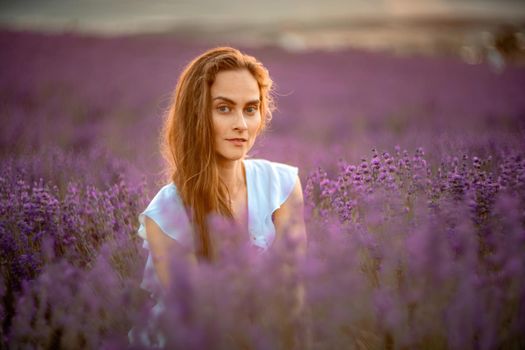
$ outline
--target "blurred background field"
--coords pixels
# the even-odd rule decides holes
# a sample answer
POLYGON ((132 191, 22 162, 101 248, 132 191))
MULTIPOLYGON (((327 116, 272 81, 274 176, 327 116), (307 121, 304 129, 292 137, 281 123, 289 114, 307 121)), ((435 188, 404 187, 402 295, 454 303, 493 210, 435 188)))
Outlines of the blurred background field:
POLYGON ((300 2, 159 2, 148 4, 139 1, 85 2, 74 4, 64 1, 35 2, 31 1, 3 2, 1 6, 2 40, 2 118, 8 120, 1 134, 3 153, 15 153, 26 147, 40 148, 49 143, 76 148, 97 144, 109 147, 119 156, 129 159, 147 179, 150 189, 158 185, 160 168, 156 139, 164 110, 168 105, 179 73, 192 57, 212 46, 233 45, 259 58, 267 65, 277 86, 278 108, 271 129, 253 152, 254 156, 277 155, 278 159, 304 166, 305 173, 328 152, 335 152, 348 159, 357 159, 375 147, 457 147, 439 141, 443 135, 460 143, 469 138, 481 144, 498 134, 515 134, 524 117, 524 106, 525 6, 519 1, 397 1, 300 2), (275 152, 280 147, 290 147, 290 152, 275 152), (301 147, 306 139, 308 147, 301 147))
POLYGON ((158 134, 179 73, 191 59, 212 46, 231 45, 260 59, 268 68, 276 86, 277 110, 266 134, 259 138, 251 156, 298 165, 308 205, 312 212, 312 252, 305 277, 314 297, 308 303, 324 323, 315 324, 317 349, 348 344, 348 336, 358 345, 364 342, 438 348, 509 348, 525 344, 518 331, 523 324, 524 282, 525 170, 525 5, 520 1, 375 0, 371 1, 183 1, 22 1, 0 1, 0 243, 2 247, 1 315, 4 344, 78 344, 76 338, 61 329, 69 312, 76 316, 70 328, 84 335, 84 347, 97 347, 108 333, 123 334, 136 319, 144 296, 137 292, 145 257, 136 233, 138 215, 166 180, 158 146, 158 134), (53 321, 26 298, 54 284, 53 273, 66 269, 52 256, 64 258, 74 268, 95 271, 81 278, 94 289, 120 285, 114 294, 93 301, 90 289, 79 294, 73 278, 62 277, 63 293, 46 300, 64 314, 53 321), (396 295, 390 283, 396 274, 398 258, 416 267, 405 281, 414 293, 396 295), (78 320, 95 315, 97 307, 113 310, 96 331, 78 320), (98 259, 100 248, 110 242, 111 274, 98 259), (404 314, 406 303, 423 305, 428 299, 431 309, 419 308, 413 319, 404 314), (459 319, 473 325, 463 338, 449 319, 459 319), (358 268, 375 266, 372 286, 362 287, 367 279, 358 268), (424 204, 448 207, 436 215, 441 221, 423 211, 424 204), (428 318, 439 319, 441 309, 449 312, 445 326, 425 323, 428 318), (454 288, 452 302, 444 296, 442 273, 454 288), (334 215, 340 222, 322 229, 315 225, 334 215), (32 316, 47 324, 36 336, 32 316), (52 255, 47 248, 46 237, 53 237, 52 255), (340 323, 350 324, 351 328, 337 333, 340 323), (92 315, 76 307, 86 302, 92 315), (375 336, 359 338, 373 327, 375 336), (402 327, 420 322, 423 328, 402 327), (485 309, 493 312, 479 322, 485 309), (96 280, 105 272, 108 281, 96 280), (432 255, 436 269, 426 258, 432 255), (342 247, 356 254, 349 257, 342 247))

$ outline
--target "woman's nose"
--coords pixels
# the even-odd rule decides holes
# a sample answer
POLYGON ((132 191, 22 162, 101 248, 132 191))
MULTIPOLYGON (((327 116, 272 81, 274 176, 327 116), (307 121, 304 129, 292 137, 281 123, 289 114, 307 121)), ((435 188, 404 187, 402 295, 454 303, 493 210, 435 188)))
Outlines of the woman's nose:
POLYGON ((241 111, 237 113, 236 116, 234 124, 234 129, 239 130, 246 130, 247 128, 246 118, 245 117, 242 111, 241 111))

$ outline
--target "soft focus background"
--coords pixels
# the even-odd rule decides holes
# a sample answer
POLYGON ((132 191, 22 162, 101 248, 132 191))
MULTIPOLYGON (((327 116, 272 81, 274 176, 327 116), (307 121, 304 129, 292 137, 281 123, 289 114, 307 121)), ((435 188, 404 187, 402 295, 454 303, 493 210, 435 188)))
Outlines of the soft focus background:
MULTIPOLYGON (((223 347, 290 348, 291 334, 308 333, 314 348, 524 348, 522 331, 525 327, 525 159, 523 155, 525 118, 525 3, 518 0, 477 0, 219 1, 5 1, 0 1, 0 208, 2 347, 73 348, 125 347, 127 330, 148 316, 147 296, 138 288, 147 254, 137 234, 138 216, 165 181, 157 136, 180 71, 194 57, 212 46, 233 45, 266 64, 275 83, 278 107, 268 132, 258 140, 252 155, 299 166, 307 203, 310 249, 306 260, 298 265, 309 294, 306 302, 312 315, 290 320, 286 311, 286 288, 296 279, 272 273, 278 264, 266 262, 247 272, 232 258, 235 273, 200 271, 175 296, 168 320, 182 330, 169 335, 168 343, 184 348, 223 347), (247 311, 243 300, 253 300, 251 316, 261 328, 237 328, 247 311), (213 291, 225 289, 230 292, 210 307, 213 291), (224 315, 220 322, 209 323, 209 312, 224 315), (276 277, 261 282, 258 273, 276 277)), ((174 267, 182 281, 188 281, 185 267, 174 267)), ((287 260, 287 253, 276 252, 275 261, 287 260)))
MULTIPOLYGON (((444 133, 472 137, 479 132, 517 132, 513 125, 523 118, 523 64, 525 60, 525 4, 519 1, 376 0, 372 1, 281 1, 249 2, 231 1, 217 2, 157 1, 152 4, 140 1, 15 1, 1 2, 0 21, 2 25, 2 80, 3 118, 12 121, 2 130, 2 150, 6 152, 55 144, 65 148, 104 145, 120 156, 131 161, 146 178, 153 192, 161 167, 156 140, 164 109, 168 106, 178 75, 190 59, 211 46, 232 44, 255 56, 267 65, 277 86, 279 110, 275 114, 273 127, 254 155, 282 155, 280 160, 306 166, 305 173, 327 148, 341 146, 341 156, 358 158, 373 147, 424 146, 444 133), (308 148, 289 152, 275 152, 273 138, 295 147, 307 141, 308 148)), ((446 145, 432 142, 432 147, 446 145)))

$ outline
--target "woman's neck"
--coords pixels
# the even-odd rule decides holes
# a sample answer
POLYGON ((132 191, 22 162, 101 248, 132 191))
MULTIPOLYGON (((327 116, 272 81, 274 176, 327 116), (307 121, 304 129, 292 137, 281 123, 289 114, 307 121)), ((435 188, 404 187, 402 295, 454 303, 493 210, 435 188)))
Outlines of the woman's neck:
POLYGON ((227 161, 218 163, 219 174, 222 180, 226 186, 232 198, 235 198, 237 194, 243 190, 245 186, 245 178, 243 164, 242 160, 238 160, 234 161, 227 161))

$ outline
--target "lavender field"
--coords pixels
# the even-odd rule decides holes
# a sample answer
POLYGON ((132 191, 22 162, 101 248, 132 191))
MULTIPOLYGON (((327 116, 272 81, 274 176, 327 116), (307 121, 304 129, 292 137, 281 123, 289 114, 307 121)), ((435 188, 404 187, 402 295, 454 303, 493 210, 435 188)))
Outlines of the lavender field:
MULTIPOLYGON (((278 109, 267 132, 257 142, 251 156, 298 165, 305 195, 309 245, 305 258, 296 259, 294 241, 256 257, 248 247, 230 248, 216 266, 190 266, 174 260, 172 272, 177 283, 170 293, 166 312, 156 317, 152 312, 153 300, 139 287, 147 254, 137 234, 138 216, 165 181, 157 137, 178 76, 186 62, 209 47, 174 36, 150 35, 104 38, 66 34, 56 35, 2 30, 0 34, 0 267, 0 348, 25 349, 96 349, 143 348, 128 342, 130 328, 146 333, 155 327, 165 333, 168 349, 525 349, 525 73, 525 67, 508 66, 500 73, 487 64, 468 65, 453 57, 404 57, 353 50, 293 53, 275 47, 245 48, 268 67, 277 88, 278 109), (302 312, 295 312, 290 291, 302 284, 306 290, 302 312)), ((226 227, 216 234, 232 234, 226 227)))

